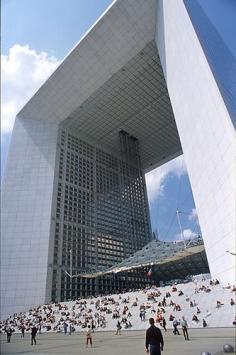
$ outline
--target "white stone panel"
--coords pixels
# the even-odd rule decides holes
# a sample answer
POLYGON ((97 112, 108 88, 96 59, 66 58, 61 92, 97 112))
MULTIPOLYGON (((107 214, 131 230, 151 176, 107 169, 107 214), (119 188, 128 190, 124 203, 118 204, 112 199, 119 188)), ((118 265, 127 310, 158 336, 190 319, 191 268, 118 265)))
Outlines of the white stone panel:
POLYGON ((16 118, 7 164, 3 181, 2 204, 1 233, 1 317, 10 313, 21 310, 45 301, 46 279, 47 275, 49 240, 54 172, 57 135, 57 126, 44 121, 16 118))
POLYGON ((36 118, 47 117, 47 120, 54 122, 61 122, 66 118, 114 74, 120 69, 152 40, 154 39, 155 27, 155 14, 156 4, 155 0, 128 0, 130 1, 117 0, 87 33, 73 49, 58 68, 34 96, 26 105, 21 112, 22 117, 32 117, 36 118))
POLYGON ((212 277, 216 277, 224 281, 234 282, 235 274, 235 258, 226 251, 235 252, 235 133, 232 122, 207 61, 182 0, 171 0, 165 1, 159 0, 157 10, 157 25, 156 40, 170 96, 188 171, 199 218, 212 277))

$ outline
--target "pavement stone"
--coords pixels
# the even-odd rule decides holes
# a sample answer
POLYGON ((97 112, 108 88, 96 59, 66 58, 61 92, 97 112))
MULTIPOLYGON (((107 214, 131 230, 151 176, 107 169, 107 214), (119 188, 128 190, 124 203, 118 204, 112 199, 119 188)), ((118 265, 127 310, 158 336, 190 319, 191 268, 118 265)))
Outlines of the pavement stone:
MULTIPOLYGON (((86 348, 85 343, 85 333, 76 333, 70 336, 58 333, 37 334, 37 345, 30 345, 30 334, 26 334, 23 340, 19 334, 13 334, 11 343, 7 343, 5 334, 1 336, 1 354, 25 354, 29 355, 33 354, 44 355, 48 355, 52 354, 57 355, 63 354, 70 355, 121 355, 140 355, 145 354, 145 331, 123 331, 121 335, 115 335, 114 332, 96 332, 93 336, 93 348, 86 348)), ((204 329, 190 329, 189 333, 190 337, 190 341, 185 341, 182 334, 175 336, 171 330, 163 333, 165 344, 163 355, 200 355, 202 351, 208 351, 213 355, 218 355, 222 354, 223 345, 227 343, 235 346, 235 328, 208 328, 204 329)))

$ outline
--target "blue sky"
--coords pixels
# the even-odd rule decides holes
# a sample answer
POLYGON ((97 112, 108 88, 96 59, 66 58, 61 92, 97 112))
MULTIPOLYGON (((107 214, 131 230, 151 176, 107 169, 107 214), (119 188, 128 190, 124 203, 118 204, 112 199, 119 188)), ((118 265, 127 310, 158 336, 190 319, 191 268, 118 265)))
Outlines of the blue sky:
MULTIPOLYGON (((21 107, 31 96, 68 53, 81 37, 112 2, 108 0, 48 0, 2 0, 2 136, 2 170, 3 174, 9 144, 14 117, 21 107)), ((180 215, 182 226, 185 231, 186 236, 199 233, 199 228, 196 219, 196 212, 183 155, 175 160, 161 167, 150 173, 147 178, 147 184, 149 199, 151 219, 153 230, 157 230, 161 240, 172 240, 180 238, 176 215, 177 208, 184 212, 180 215)))
POLYGON ((236 8, 236 0, 197 0, 207 15, 209 19, 217 30, 221 36, 231 52, 236 59, 236 28, 235 24, 236 8))

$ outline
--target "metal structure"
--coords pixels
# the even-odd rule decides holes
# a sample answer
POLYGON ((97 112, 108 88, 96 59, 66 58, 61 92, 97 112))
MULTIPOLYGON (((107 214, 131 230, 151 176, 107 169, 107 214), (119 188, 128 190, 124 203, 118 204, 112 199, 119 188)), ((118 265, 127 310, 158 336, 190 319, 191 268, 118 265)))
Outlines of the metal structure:
POLYGON ((152 267, 153 275, 152 280, 161 281, 167 281, 179 278, 183 280, 186 276, 200 274, 209 273, 209 268, 205 251, 203 239, 199 236, 189 239, 184 240, 186 241, 170 242, 165 242, 157 240, 153 240, 131 256, 120 263, 106 270, 95 271, 89 270, 83 274, 81 274, 81 277, 91 277, 95 278, 110 274, 131 277, 133 273, 140 276, 145 277, 147 281, 147 271, 152 267))

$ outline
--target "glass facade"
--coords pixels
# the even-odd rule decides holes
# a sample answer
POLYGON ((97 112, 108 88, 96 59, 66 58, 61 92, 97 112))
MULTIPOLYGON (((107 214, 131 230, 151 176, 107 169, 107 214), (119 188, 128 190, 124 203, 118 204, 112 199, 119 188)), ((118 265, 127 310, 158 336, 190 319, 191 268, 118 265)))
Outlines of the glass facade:
MULTIPOLYGON (((127 281, 124 277, 118 278, 109 276, 98 279, 91 279, 79 277, 70 278, 65 271, 74 275, 84 272, 107 269, 140 249, 151 240, 151 234, 148 205, 146 191, 145 180, 141 167, 138 140, 123 131, 119 133, 121 152, 120 158, 114 156, 82 139, 68 130, 61 130, 58 145, 58 176, 56 190, 55 225, 54 236, 53 272, 52 285, 52 301, 66 300, 97 293, 108 292, 124 286, 127 281)), ((135 274, 132 281, 141 282, 140 277, 135 274)))
POLYGON ((236 5, 235 1, 231 0, 223 2, 217 1, 208 1, 208 6, 206 6, 206 1, 186 0, 184 2, 189 15, 204 52, 218 86, 223 99, 227 108, 233 124, 236 128, 236 77, 235 79, 236 65, 235 38, 235 20, 231 13, 236 13, 236 5), (216 18, 220 18, 225 19, 222 21, 216 18), (227 29, 228 26, 231 30, 227 29), (214 23, 211 21, 214 19, 214 23))

